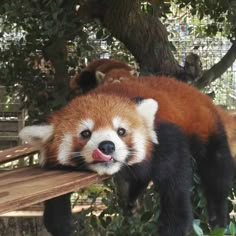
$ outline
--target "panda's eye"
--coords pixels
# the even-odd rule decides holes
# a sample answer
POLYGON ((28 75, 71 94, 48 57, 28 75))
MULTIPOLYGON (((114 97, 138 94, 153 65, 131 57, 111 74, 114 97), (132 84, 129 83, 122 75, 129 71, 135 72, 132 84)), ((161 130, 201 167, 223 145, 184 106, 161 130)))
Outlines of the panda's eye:
POLYGON ((124 137, 126 134, 126 130, 123 128, 118 128, 117 133, 120 137, 124 137))
POLYGON ((91 131, 89 130, 85 130, 80 133, 80 134, 82 138, 87 139, 91 137, 91 131))

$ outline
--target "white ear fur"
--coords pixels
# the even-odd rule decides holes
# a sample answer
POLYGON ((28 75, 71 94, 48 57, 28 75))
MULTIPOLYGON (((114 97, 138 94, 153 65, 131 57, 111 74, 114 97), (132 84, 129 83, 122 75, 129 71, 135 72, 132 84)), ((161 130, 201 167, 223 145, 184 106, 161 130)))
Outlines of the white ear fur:
POLYGON ((137 106, 137 110, 139 114, 143 117, 150 132, 150 134, 151 138, 154 143, 158 143, 158 142, 155 130, 154 131, 154 126, 155 116, 158 110, 158 103, 156 100, 152 99, 144 99, 144 100, 140 102, 137 106))
POLYGON ((53 125, 32 125, 34 126, 29 126, 25 127, 20 131, 19 136, 22 140, 28 142, 28 143, 37 147, 40 147, 52 136, 54 128, 53 125))
POLYGON ((96 71, 95 75, 96 77, 96 79, 99 85, 103 84, 104 80, 103 82, 105 75, 106 74, 100 71, 96 71))
POLYGON ((129 71, 130 75, 138 77, 139 76, 139 72, 135 70, 131 70, 129 71))

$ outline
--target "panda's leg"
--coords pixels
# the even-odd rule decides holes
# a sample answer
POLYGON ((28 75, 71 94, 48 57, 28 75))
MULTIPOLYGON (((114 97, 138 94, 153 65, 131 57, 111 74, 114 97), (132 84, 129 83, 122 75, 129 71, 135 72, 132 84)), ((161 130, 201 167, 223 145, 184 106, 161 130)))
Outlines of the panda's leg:
POLYGON ((142 161, 144 162, 140 163, 134 165, 130 167, 125 168, 115 177, 115 181, 117 188, 118 195, 120 200, 120 205, 124 210, 125 215, 129 215, 132 214, 132 210, 135 208, 137 200, 141 194, 145 191, 150 181, 150 161, 142 161))
POLYGON ((54 236, 69 236, 73 233, 74 229, 73 225, 71 207, 70 197, 70 193, 51 199, 50 199, 44 202, 45 207, 44 210, 44 214, 43 218, 44 224, 48 232, 49 232, 54 236))
POLYGON ((234 165, 233 161, 228 145, 227 140, 225 135, 210 137, 206 146, 205 156, 203 157, 197 158, 197 161, 199 172, 203 185, 206 194, 209 222, 211 227, 225 227, 227 222, 227 198, 231 189, 234 175, 234 165))
POLYGON ((137 200, 140 196, 146 189, 148 185, 148 182, 134 181, 130 182, 129 181, 129 186, 128 199, 126 207, 127 211, 128 214, 132 213, 132 210, 136 207, 137 203, 137 200))
POLYGON ((153 167, 152 174, 153 181, 160 194, 160 203, 161 209, 159 219, 159 236, 186 236, 192 228, 192 213, 191 194, 192 178, 191 157, 187 140, 183 132, 172 124, 161 124, 157 131, 160 144, 155 147, 152 166, 153 167))

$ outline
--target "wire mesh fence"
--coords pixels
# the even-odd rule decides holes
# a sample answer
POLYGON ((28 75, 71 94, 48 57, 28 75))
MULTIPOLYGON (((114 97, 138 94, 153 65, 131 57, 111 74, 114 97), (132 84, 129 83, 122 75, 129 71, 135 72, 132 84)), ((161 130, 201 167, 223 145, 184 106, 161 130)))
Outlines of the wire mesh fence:
MULTIPOLYGON (((175 49, 174 53, 181 65, 185 61, 185 57, 191 52, 198 54, 200 56, 202 64, 204 70, 210 69, 215 63, 219 62, 229 49, 231 45, 231 43, 224 35, 219 33, 214 37, 209 37, 203 34, 205 31, 203 30, 207 23, 207 19, 201 20, 193 18, 188 17, 183 20, 185 22, 180 22, 179 18, 175 21, 168 25, 168 30, 170 33, 170 40, 173 44, 175 49)), ((210 84, 203 92, 210 93, 214 93, 214 102, 225 107, 229 109, 236 109, 236 62, 234 62, 223 75, 210 84)))

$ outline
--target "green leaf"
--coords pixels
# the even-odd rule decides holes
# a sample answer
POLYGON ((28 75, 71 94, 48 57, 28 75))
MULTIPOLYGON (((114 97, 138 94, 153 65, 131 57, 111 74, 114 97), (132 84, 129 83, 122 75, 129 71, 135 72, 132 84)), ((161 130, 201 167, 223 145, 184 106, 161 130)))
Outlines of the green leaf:
POLYGON ((206 202, 204 198, 201 198, 197 205, 197 207, 202 208, 204 208, 206 206, 206 202))
POLYGON ((236 227, 234 223, 232 222, 230 222, 229 226, 229 230, 230 234, 235 235, 236 233, 236 227))
POLYGON ((210 236, 224 236, 224 229, 222 228, 216 228, 218 229, 214 229, 209 235, 210 236))
POLYGON ((96 38, 99 39, 100 39, 104 36, 103 29, 100 29, 96 34, 96 38))
POLYGON ((203 236, 203 232, 200 226, 199 227, 200 223, 200 220, 194 220, 193 223, 193 229, 196 235, 199 236, 203 236))
POLYGON ((153 214, 153 212, 151 211, 147 211, 142 215, 141 220, 142 222, 146 222, 150 220, 153 214))

